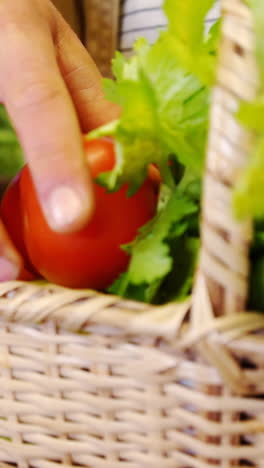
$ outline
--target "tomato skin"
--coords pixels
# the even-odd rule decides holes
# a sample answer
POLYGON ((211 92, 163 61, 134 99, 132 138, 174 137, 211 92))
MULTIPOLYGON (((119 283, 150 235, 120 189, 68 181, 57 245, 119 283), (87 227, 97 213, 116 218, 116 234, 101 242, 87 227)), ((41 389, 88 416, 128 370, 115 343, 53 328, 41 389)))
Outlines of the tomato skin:
POLYGON ((24 264, 18 278, 20 280, 33 280, 37 275, 29 259, 27 252, 23 234, 23 219, 21 207, 20 185, 21 175, 21 170, 13 179, 7 188, 2 199, 0 207, 0 217, 4 225, 13 244, 22 257, 24 264))
MULTIPOLYGON (((126 269, 129 260, 128 256, 119 246, 131 242, 135 237, 140 227, 152 218, 155 213, 157 197, 151 180, 147 179, 137 193, 131 197, 127 198, 127 185, 114 193, 110 193, 94 182, 95 210, 93 217, 80 232, 64 234, 53 232, 47 224, 38 201, 29 169, 25 167, 22 174, 21 183, 21 192, 24 215, 24 237, 29 257, 31 261, 44 278, 50 281, 67 287, 104 289, 111 284, 118 275, 126 269)), ((105 138, 85 142, 87 162, 93 178, 97 177, 100 173, 110 170, 114 166, 115 158, 113 143, 105 138)))
POLYGON ((84 148, 86 155, 86 161, 89 167, 89 170, 92 177, 94 179, 101 173, 109 171, 113 169, 115 164, 115 154, 114 145, 112 139, 106 137, 90 140, 84 140, 84 148))
POLYGON ((19 187, 21 175, 21 170, 17 175, 11 182, 8 186, 4 194, 3 198, 1 202, 0 212, 0 216, 9 234, 9 236, 17 250, 18 250, 25 259, 27 257, 25 244, 23 238, 23 220, 21 210, 20 187, 19 187))

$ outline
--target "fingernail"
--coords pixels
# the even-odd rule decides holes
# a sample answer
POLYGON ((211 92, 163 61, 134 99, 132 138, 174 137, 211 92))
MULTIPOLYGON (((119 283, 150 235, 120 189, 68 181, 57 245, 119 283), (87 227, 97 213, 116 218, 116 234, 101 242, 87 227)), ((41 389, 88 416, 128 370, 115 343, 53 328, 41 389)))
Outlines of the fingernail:
POLYGON ((0 257, 0 282, 14 280, 16 279, 19 273, 19 269, 17 265, 16 265, 6 258, 4 257, 0 257))
POLYGON ((87 210, 85 206, 84 201, 80 196, 81 195, 70 187, 66 186, 62 186, 55 189, 50 196, 48 205, 47 216, 50 227, 56 231, 63 231, 68 228, 76 224, 87 215, 87 210))

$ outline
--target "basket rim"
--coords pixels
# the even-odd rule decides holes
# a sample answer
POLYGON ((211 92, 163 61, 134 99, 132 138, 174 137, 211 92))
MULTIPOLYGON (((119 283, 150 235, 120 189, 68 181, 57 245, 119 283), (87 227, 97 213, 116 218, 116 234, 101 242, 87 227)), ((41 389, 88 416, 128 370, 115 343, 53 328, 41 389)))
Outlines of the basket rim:
POLYGON ((41 282, 29 283, 21 281, 11 281, 0 284, 0 304, 1 318, 8 323, 29 326, 40 326, 51 321, 55 323, 57 327, 73 332, 90 333, 93 328, 100 327, 107 327, 107 332, 111 331, 117 334, 159 337, 167 339, 177 339, 175 345, 179 348, 185 348, 190 347, 205 337, 217 333, 221 334, 220 342, 225 343, 238 339, 242 332, 252 333, 264 328, 264 314, 256 311, 242 311, 238 314, 233 314, 226 316, 214 317, 213 312, 198 325, 194 323, 187 326, 187 322, 193 301, 192 297, 180 303, 169 303, 164 305, 156 306, 124 299, 119 297, 88 290, 73 290, 48 283, 41 282))

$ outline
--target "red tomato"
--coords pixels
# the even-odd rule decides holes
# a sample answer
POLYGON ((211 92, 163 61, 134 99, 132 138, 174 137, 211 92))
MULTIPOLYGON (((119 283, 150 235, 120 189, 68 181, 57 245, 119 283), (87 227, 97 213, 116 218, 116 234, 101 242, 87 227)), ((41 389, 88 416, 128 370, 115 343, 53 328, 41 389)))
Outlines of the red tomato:
POLYGON ((23 221, 21 209, 20 186, 21 170, 16 177, 12 181, 7 188, 2 199, 0 209, 0 216, 12 241, 17 250, 21 255, 24 261, 24 266, 20 274, 18 279, 23 280, 31 280, 37 277, 27 254, 23 233, 23 221))
MULTIPOLYGON (((127 185, 114 193, 110 193, 94 182, 95 206, 95 211, 92 218, 83 229, 76 233, 68 234, 55 233, 50 229, 45 220, 40 207, 29 170, 26 166, 23 171, 21 182, 21 191, 24 214, 24 236, 28 254, 33 264, 44 278, 50 281, 67 287, 103 289, 110 285, 117 276, 126 269, 129 257, 119 246, 131 242, 135 237, 140 227, 152 218, 155 213, 157 200, 154 187, 151 181, 147 179, 138 192, 131 197, 127 198, 127 185)), ((114 147, 112 141, 104 138, 85 142, 86 157, 93 178, 104 172, 113 168, 115 160, 114 147)))

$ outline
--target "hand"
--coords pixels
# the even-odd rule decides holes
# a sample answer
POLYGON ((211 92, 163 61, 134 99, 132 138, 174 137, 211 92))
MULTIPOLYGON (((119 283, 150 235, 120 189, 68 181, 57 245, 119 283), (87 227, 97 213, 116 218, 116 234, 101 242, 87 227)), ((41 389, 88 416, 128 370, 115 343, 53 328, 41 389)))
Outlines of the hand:
MULTIPOLYGON (((93 196, 89 174, 84 159, 81 131, 88 131, 118 116, 118 109, 104 99, 101 84, 101 77, 95 65, 80 41, 49 0, 1 0, 0 5, 0 61, 1 65, 0 84, 0 99, 5 105, 16 130, 32 173, 37 192, 43 211, 48 223, 53 230, 61 232, 73 231, 81 227, 91 216, 93 209, 93 196)), ((21 259, 11 244, 1 224, 0 227, 0 281, 16 278, 21 267, 21 259)))

